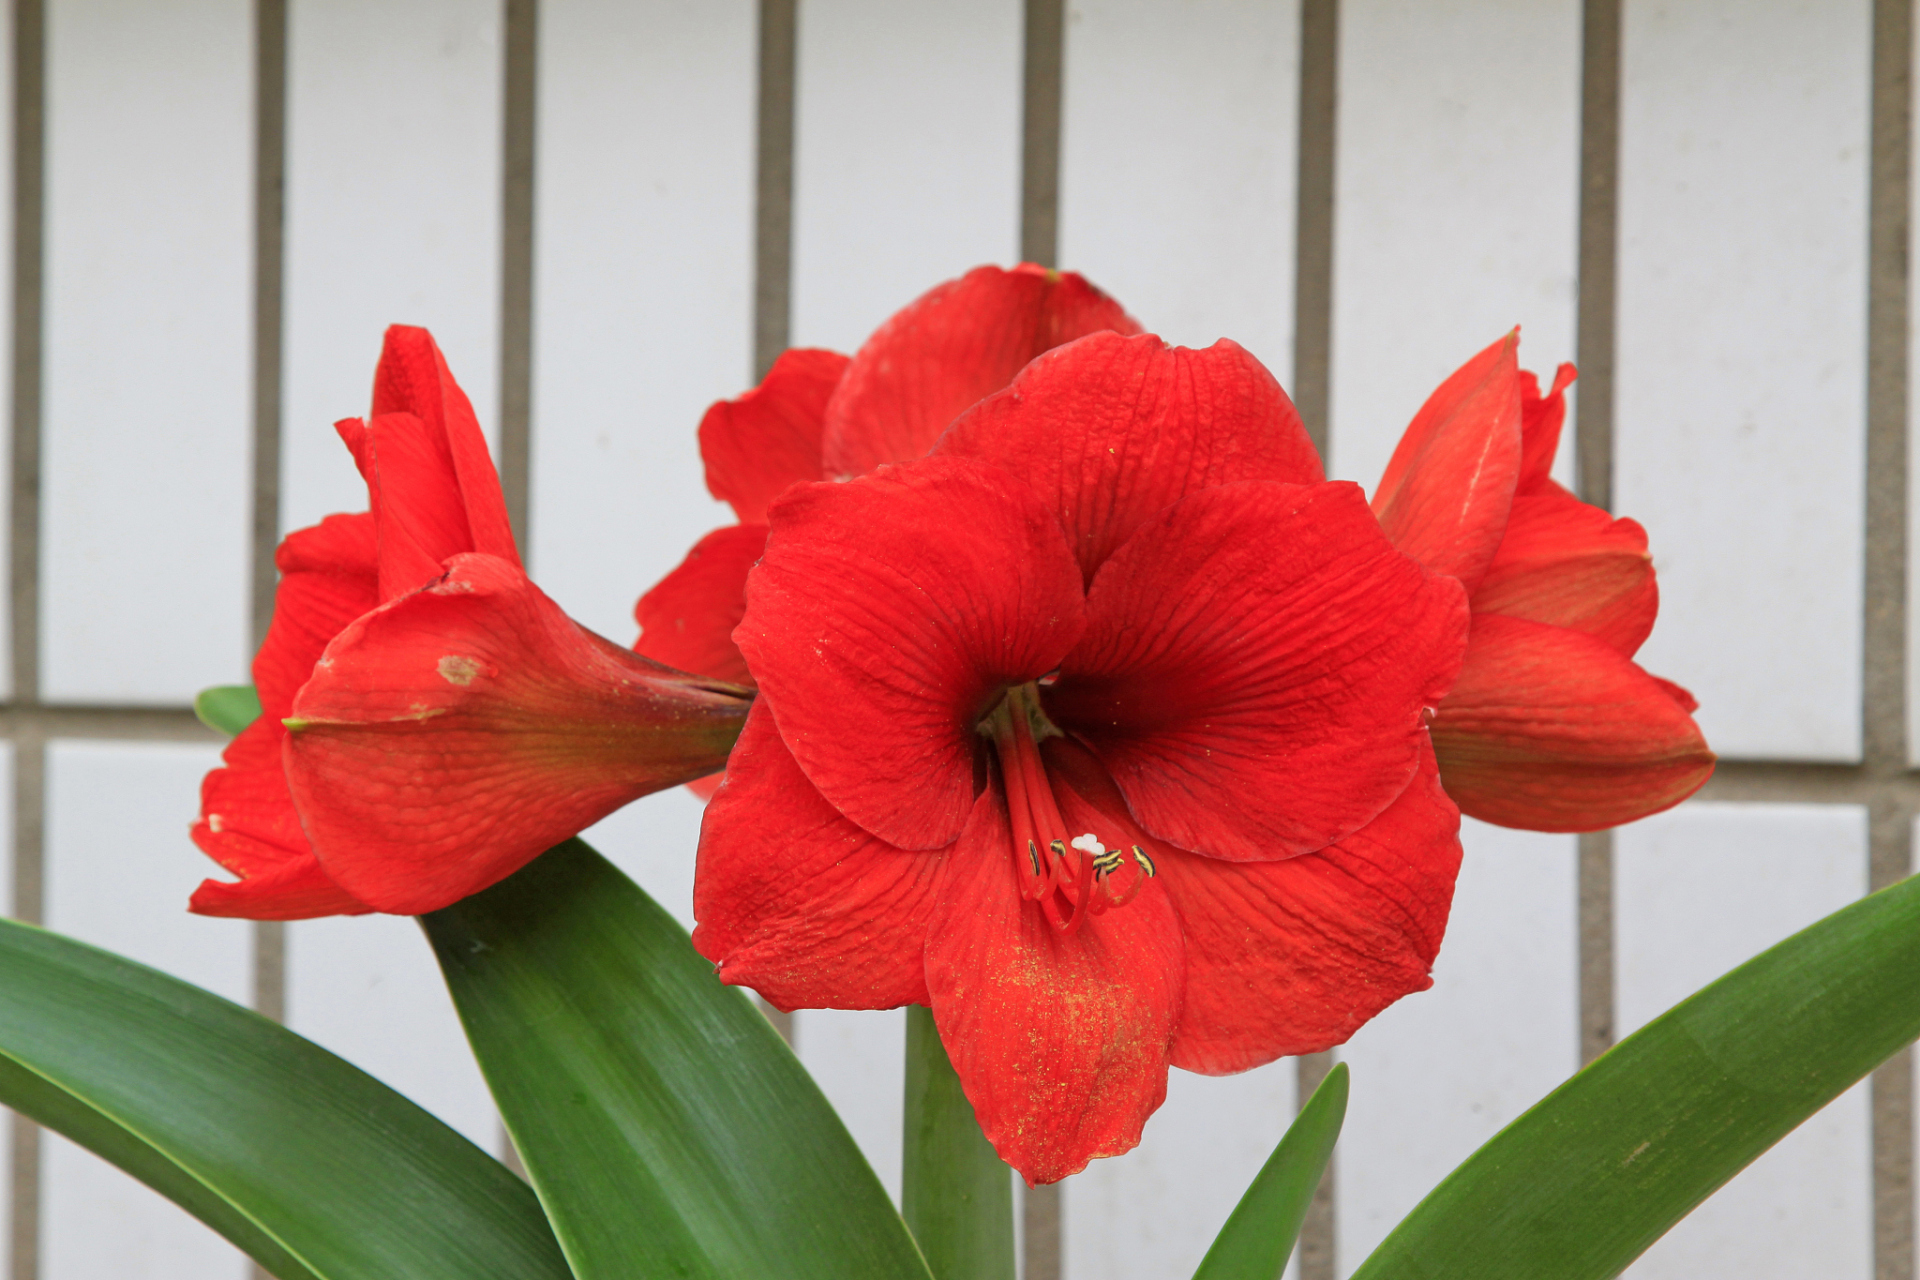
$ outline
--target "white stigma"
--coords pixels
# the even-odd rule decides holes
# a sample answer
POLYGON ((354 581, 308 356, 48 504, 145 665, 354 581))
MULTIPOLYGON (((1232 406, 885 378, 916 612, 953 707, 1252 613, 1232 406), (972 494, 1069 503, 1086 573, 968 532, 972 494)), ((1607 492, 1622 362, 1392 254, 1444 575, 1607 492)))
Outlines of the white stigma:
POLYGON ((1073 839, 1070 843, 1072 847, 1096 858, 1106 853, 1105 845, 1092 833, 1087 833, 1073 839))

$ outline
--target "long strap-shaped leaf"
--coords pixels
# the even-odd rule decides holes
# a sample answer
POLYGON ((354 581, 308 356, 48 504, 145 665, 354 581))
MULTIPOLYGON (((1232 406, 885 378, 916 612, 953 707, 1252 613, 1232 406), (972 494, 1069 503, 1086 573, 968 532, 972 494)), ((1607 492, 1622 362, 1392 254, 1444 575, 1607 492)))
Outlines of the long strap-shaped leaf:
POLYGON ((570 1273, 532 1194, 506 1168, 417 1106, 356 1068, 269 1020, 182 981, 66 938, 11 921, 0 921, 0 1101, 86 1146, 176 1201, 285 1280, 567 1280, 570 1273))
POLYGON ((1313 1197, 1328 1166, 1344 1120, 1348 1097, 1348 1069, 1343 1062, 1334 1066, 1300 1112, 1215 1239, 1193 1280, 1276 1280, 1284 1270, 1313 1197))
POLYGON ((423 919, 476 1054, 566 1254, 580 1280, 681 1277, 691 1280, 929 1280, 926 1265, 874 1174, 798 1060, 740 991, 721 985, 676 922, 615 868, 577 839, 554 848, 505 882, 423 919))
POLYGON ((1739 967, 1625 1039, 1484 1145, 1417 1206, 1355 1274, 1353 1280, 1585 1280, 1615 1276, 1691 1209, 1812 1114, 1920 1034, 1920 877, 1851 905, 1739 967))

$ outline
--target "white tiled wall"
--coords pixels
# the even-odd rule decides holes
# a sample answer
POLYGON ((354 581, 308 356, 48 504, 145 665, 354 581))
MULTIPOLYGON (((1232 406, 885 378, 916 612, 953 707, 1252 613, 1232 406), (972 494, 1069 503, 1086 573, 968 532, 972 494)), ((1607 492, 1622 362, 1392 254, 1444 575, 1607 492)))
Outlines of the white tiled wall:
POLYGON ((52 700, 180 704, 202 686, 242 679, 247 658, 247 531, 250 518, 251 24, 246 0, 186 0, 160 7, 131 0, 56 0, 47 6, 47 74, 43 572, 43 693, 52 700))
POLYGON ((1615 507, 1640 519, 1650 532, 1668 608, 1643 653, 1646 666, 1691 688, 1701 702, 1700 724, 1720 752, 1733 756, 1831 760, 1858 759, 1864 438, 1869 7, 1865 0, 1629 0, 1624 6, 1616 420, 1615 507))

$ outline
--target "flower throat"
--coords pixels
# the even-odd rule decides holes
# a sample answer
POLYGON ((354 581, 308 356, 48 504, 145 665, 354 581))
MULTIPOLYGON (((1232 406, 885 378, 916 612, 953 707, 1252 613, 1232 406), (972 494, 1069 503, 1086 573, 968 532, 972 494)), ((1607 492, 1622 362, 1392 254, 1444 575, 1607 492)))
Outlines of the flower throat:
POLYGON ((1040 706, 1037 683, 1029 682, 1009 689, 1004 698, 979 722, 978 731, 994 744, 1005 789, 1012 840, 1012 853, 1024 900, 1037 902, 1051 925, 1064 934, 1078 933, 1087 917, 1129 904, 1156 870, 1152 858, 1138 845, 1109 849, 1094 832, 1072 835, 1058 807, 1038 744, 1051 737, 1065 737, 1040 706), (1121 880, 1131 880, 1123 890, 1117 886, 1121 880))

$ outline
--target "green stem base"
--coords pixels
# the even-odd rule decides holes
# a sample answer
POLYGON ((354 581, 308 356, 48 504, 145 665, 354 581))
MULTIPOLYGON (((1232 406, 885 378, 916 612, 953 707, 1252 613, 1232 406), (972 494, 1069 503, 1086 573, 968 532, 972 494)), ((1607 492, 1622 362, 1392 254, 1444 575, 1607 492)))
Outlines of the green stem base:
POLYGON ((902 1213, 937 1280, 1015 1280, 1012 1174, 985 1139, 942 1044, 929 1009, 912 1005, 908 1010, 905 1074, 902 1213))

